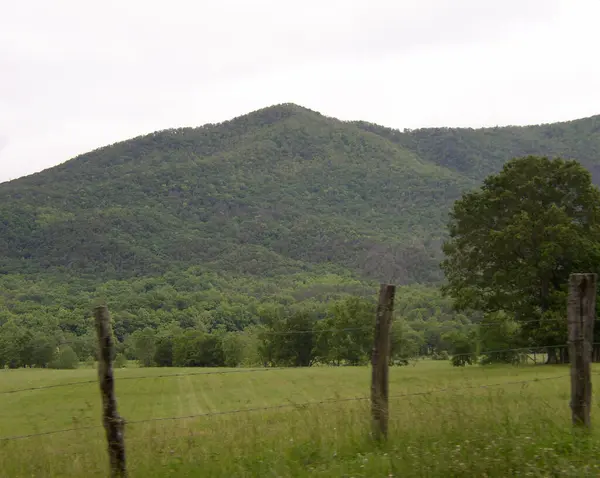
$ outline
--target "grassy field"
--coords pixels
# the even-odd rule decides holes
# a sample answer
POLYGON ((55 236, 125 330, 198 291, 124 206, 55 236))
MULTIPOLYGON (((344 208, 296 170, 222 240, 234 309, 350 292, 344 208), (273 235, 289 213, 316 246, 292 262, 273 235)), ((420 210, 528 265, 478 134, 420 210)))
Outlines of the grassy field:
MULTIPOLYGON (((454 368, 447 362, 420 361, 414 366, 391 368, 390 396, 432 391, 436 393, 391 398, 390 436, 387 443, 378 445, 370 439, 369 402, 360 400, 304 406, 304 402, 369 396, 370 369, 366 368, 318 368, 201 375, 215 369, 118 369, 116 387, 120 413, 131 423, 126 427, 127 466, 132 477, 212 476, 219 477, 353 477, 472 476, 485 477, 528 476, 600 476, 600 432, 586 436, 574 434, 570 426, 568 367, 560 366, 502 366, 454 368), (284 404, 289 408, 159 421, 142 420, 192 415, 284 404)), ((100 425, 100 397, 94 369, 82 369, 73 371, 43 370, 0 371, 0 437, 23 435, 74 427, 83 429, 51 435, 0 441, 0 475, 10 477, 52 476, 57 477, 107 476, 107 457, 104 432, 100 425), (11 390, 79 381, 93 381, 77 385, 14 393, 2 393, 11 390)), ((597 415, 597 403, 594 399, 593 419, 597 415)))

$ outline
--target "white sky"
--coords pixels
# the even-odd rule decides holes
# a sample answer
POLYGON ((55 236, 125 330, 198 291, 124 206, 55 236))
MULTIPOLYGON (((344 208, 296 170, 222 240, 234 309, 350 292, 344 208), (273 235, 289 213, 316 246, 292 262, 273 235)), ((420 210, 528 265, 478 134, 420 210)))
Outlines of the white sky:
POLYGON ((600 74, 598 25, 600 21, 600 0, 203 0, 12 0, 0 0, 0 182, 45 169, 91 149, 155 130, 221 121, 276 103, 291 102, 343 119, 362 119, 397 128, 433 126, 475 126, 553 122, 600 114, 600 74))

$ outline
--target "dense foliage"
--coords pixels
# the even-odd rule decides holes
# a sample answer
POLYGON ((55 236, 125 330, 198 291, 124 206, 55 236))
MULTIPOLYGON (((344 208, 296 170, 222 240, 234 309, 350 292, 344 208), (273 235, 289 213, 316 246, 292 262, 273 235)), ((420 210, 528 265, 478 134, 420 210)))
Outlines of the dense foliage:
MULTIPOLYGON (((346 277, 330 275, 317 278, 304 274, 282 278, 257 280, 251 277, 236 278, 201 272, 191 269, 158 277, 111 281, 98 285, 73 277, 70 282, 11 275, 0 278, 0 366, 16 367, 25 366, 47 367, 56 364, 68 346, 81 361, 93 362, 97 345, 90 309, 95 300, 107 301, 112 313, 118 354, 124 359, 137 360, 143 366, 250 366, 254 365, 283 366, 363 364, 369 357, 375 316, 374 285, 346 277)), ((469 317, 452 311, 451 301, 445 298, 434 288, 412 286, 400 288, 397 295, 396 314, 393 332, 393 357, 399 359, 449 350, 445 335, 454 330, 474 327, 469 317)))
POLYGON ((97 150, 41 173, 0 185, 0 271, 14 273, 64 270, 70 274, 106 279, 155 274, 195 265, 211 270, 260 276, 272 276, 306 271, 325 263, 372 279, 383 279, 402 284, 440 279, 437 257, 449 203, 473 183, 448 170, 423 161, 384 138, 291 104, 259 111, 219 125, 163 131, 97 150))
POLYGON ((595 183, 600 185, 600 116, 593 117, 558 123, 519 127, 515 126, 483 128, 429 128, 399 131, 364 122, 355 122, 358 127, 383 137, 413 152, 424 160, 479 181, 491 174, 499 172, 503 164, 512 158, 532 155, 576 159, 589 170, 595 183))
POLYGON ((448 281, 445 289, 455 300, 455 304, 459 310, 477 310, 488 314, 502 312, 519 323, 522 342, 529 345, 558 345, 567 343, 567 330, 565 324, 567 288, 570 274, 574 272, 596 272, 600 270, 600 192, 591 182, 590 174, 578 162, 529 156, 509 161, 499 174, 489 176, 479 190, 465 194, 453 207, 450 224, 450 239, 443 245, 446 258, 442 265, 448 281))
POLYGON ((0 185, 0 365, 56 366, 93 357, 95 345, 89 309, 96 300, 107 301, 114 316, 120 363, 133 358, 145 365, 283 364, 288 365, 363 363, 368 354, 369 336, 353 332, 336 336, 325 331, 336 328, 353 329, 371 325, 372 294, 378 281, 410 285, 399 300, 393 347, 396 359, 422 354, 438 357, 464 350, 465 334, 474 350, 488 343, 513 343, 521 333, 496 317, 457 314, 437 291, 413 284, 438 284, 443 277, 439 265, 449 209, 463 192, 473 190, 487 173, 499 171, 508 159, 523 152, 574 155, 595 174, 600 141, 596 118, 528 128, 432 129, 400 132, 365 123, 345 123, 290 104, 263 109, 221 124, 157 132, 90 152, 47 171, 0 185), (472 324, 483 320, 500 321, 490 329, 506 332, 490 334, 472 324), (200 343, 212 353, 197 356, 191 352, 200 343), (282 333, 304 328, 311 333, 282 333))

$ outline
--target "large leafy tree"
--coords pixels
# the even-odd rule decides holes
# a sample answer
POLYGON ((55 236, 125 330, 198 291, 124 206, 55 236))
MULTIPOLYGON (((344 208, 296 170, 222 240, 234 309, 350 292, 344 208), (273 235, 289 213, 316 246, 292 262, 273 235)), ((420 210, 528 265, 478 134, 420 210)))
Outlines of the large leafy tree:
POLYGON ((566 290, 569 274, 573 272, 596 272, 600 264, 600 191, 592 184, 590 174, 576 161, 529 156, 510 160, 500 173, 488 177, 480 189, 466 194, 454 204, 449 225, 450 238, 444 245, 445 260, 441 263, 447 279, 444 291, 454 298, 457 308, 487 312, 506 311, 520 323, 524 338, 532 345, 557 345, 566 341, 566 290))

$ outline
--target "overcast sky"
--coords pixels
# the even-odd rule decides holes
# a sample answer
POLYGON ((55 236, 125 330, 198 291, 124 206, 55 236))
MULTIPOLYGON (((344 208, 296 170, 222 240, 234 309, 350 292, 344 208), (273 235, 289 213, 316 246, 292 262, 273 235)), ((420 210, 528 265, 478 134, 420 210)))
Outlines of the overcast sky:
POLYGON ((432 126, 470 126, 545 123, 600 114, 599 1, 595 0, 188 0, 155 1, 151 0, 23 0, 0 2, 0 182, 38 171, 100 146, 159 129, 217 122, 277 103, 293 102, 341 119, 363 119, 399 129, 432 126))

